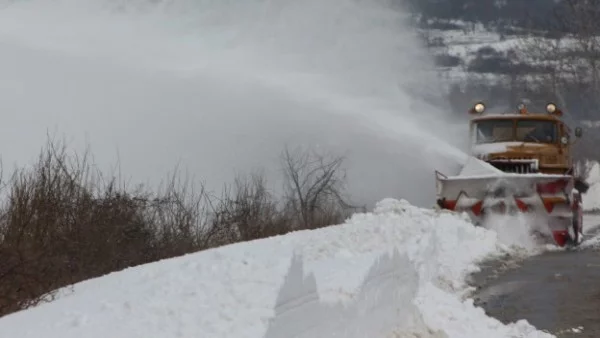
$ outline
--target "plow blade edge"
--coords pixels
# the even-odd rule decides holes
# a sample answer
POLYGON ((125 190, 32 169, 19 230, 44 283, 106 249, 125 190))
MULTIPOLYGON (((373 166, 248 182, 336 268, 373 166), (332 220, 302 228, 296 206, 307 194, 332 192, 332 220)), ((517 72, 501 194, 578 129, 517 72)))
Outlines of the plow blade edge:
POLYGON ((448 177, 436 171, 437 204, 440 208, 458 211, 465 211, 474 216, 480 216, 485 210, 512 205, 521 211, 541 210, 549 214, 561 214, 565 217, 572 215, 571 205, 573 198, 572 194, 574 181, 572 176, 564 175, 529 174, 511 174, 507 173, 476 176, 458 176, 448 177))

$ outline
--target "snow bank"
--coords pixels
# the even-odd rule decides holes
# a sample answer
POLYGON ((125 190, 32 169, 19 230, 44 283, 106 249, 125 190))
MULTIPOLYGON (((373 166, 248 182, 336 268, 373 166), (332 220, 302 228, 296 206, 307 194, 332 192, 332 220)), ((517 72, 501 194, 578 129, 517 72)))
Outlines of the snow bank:
POLYGON ((302 259, 296 255, 279 295, 275 308, 275 315, 268 328, 265 338, 277 338, 291 336, 299 338, 328 337, 385 337, 395 328, 401 328, 394 334, 430 334, 413 300, 418 288, 418 275, 407 256, 395 251, 393 255, 385 255, 375 263, 364 280, 359 293, 350 304, 339 303, 330 305, 321 301, 318 294, 318 289, 315 275, 304 276, 302 259))
POLYGON ((212 337, 315 337, 335 333, 343 337, 398 337, 416 335, 423 337, 553 337, 536 330, 524 321, 511 325, 505 325, 487 316, 469 300, 462 300, 461 295, 468 291, 464 276, 478 269, 475 263, 479 260, 508 250, 498 239, 495 232, 473 226, 467 221, 452 213, 417 208, 405 202, 390 199, 379 202, 374 212, 355 215, 343 225, 232 245, 129 269, 75 285, 73 294, 67 292, 56 301, 0 319, 0 337, 128 337, 212 337))
POLYGON ((584 229, 584 241, 580 244, 579 249, 585 250, 586 249, 596 249, 600 248, 600 215, 596 214, 585 214, 583 219, 584 229))
POLYGON ((589 171, 588 177, 586 181, 591 186, 587 192, 583 197, 583 207, 585 211, 592 212, 596 212, 600 211, 600 163, 593 161, 589 161, 585 164, 586 168, 586 172, 588 169, 589 171))

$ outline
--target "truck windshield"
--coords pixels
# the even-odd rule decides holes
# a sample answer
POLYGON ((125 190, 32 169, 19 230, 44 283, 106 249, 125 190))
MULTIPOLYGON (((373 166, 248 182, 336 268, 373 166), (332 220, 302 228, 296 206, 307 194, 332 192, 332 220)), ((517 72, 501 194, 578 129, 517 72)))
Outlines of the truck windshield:
POLYGON ((475 143, 484 143, 505 142, 514 140, 514 121, 506 119, 499 119, 497 120, 485 120, 479 121, 474 124, 474 135, 475 143))
POLYGON ((479 121, 474 123, 474 131, 473 138, 475 143, 488 143, 516 141, 521 142, 548 143, 556 143, 558 138, 557 126, 555 122, 546 120, 508 119, 491 119, 479 121))
POLYGON ((518 120, 516 127, 516 141, 544 143, 556 143, 558 138, 557 135, 557 127, 555 122, 543 120, 518 120))

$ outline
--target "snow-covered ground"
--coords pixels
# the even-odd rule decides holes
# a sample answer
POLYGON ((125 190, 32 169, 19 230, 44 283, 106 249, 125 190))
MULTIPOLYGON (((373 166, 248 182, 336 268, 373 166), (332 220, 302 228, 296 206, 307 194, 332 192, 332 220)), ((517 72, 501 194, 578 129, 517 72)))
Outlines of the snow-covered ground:
POLYGON ((343 225, 232 245, 129 269, 77 284, 73 289, 64 289, 58 300, 0 319, 0 337, 87 337, 145 337, 228 337, 332 337, 335 332, 340 337, 552 337, 536 330, 525 321, 507 325, 488 317, 469 300, 462 297, 470 290, 464 280, 466 275, 477 270, 476 261, 504 253, 516 253, 510 242, 501 242, 495 232, 476 227, 455 214, 417 208, 404 201, 387 199, 380 202, 374 212, 355 215, 343 225))
MULTIPOLYGON (((372 212, 356 214, 344 224, 317 230, 296 232, 282 236, 236 244, 132 268, 80 283, 60 291, 56 300, 0 319, 0 337, 86 337, 143 338, 192 337, 254 337, 258 338, 303 337, 554 337, 536 329, 523 320, 507 325, 487 316, 468 297, 470 289, 465 280, 467 275, 478 270, 478 261, 508 255, 524 257, 548 250, 563 250, 552 246, 538 247, 514 229, 527 226, 517 219, 499 219, 493 230, 473 226, 468 220, 454 213, 414 207, 404 200, 384 199, 372 212)), ((593 233, 600 220, 597 215, 586 215, 586 232, 593 233)), ((600 237, 587 239, 583 247, 598 245, 600 237)), ((598 202, 600 196, 588 194, 588 199, 598 202)), ((597 191, 597 182, 590 191, 597 191)))
POLYGON ((600 212, 600 164, 596 161, 590 161, 584 166, 586 166, 585 170, 588 172, 588 176, 587 181, 590 186, 589 190, 585 195, 583 199, 583 203, 584 209, 588 212, 600 212))

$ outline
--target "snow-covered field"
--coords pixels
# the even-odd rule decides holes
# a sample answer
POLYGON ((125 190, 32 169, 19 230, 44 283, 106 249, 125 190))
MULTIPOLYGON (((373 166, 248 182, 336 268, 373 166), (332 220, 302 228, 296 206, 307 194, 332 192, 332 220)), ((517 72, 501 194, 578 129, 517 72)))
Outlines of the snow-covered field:
POLYGON ((0 319, 0 337, 86 337, 143 338, 192 337, 439 337, 552 337, 535 329, 523 321, 507 326, 489 317, 462 297, 469 289, 464 281, 465 275, 477 270, 476 261, 505 253, 515 253, 509 242, 500 242, 495 232, 476 227, 454 214, 417 208, 404 201, 387 199, 380 202, 372 213, 356 214, 343 225, 228 246, 134 268, 77 284, 72 290, 66 289, 56 301, 0 319))

